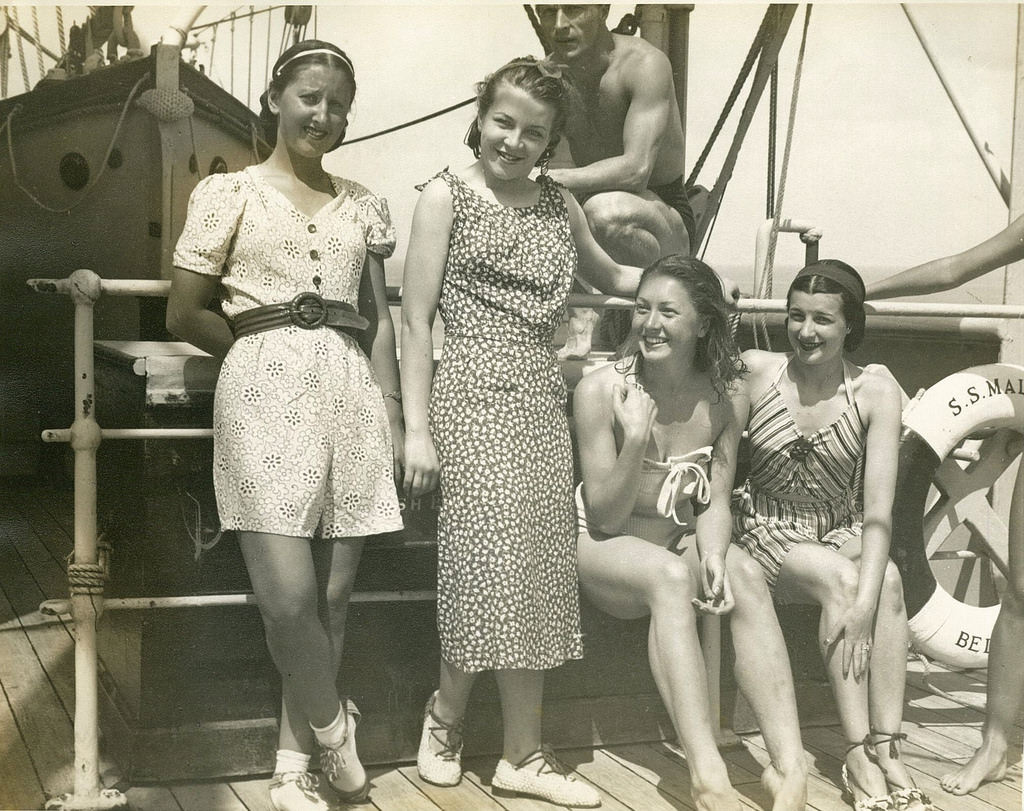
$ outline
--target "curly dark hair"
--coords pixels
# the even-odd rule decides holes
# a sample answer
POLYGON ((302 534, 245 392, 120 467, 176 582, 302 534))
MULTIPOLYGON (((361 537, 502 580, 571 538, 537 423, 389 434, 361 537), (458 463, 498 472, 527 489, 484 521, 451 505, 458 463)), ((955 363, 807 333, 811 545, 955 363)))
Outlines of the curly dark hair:
MULTIPOLYGON (((260 97, 260 108, 259 118, 263 131, 265 141, 272 147, 276 145, 278 126, 278 115, 271 111, 269 105, 269 96, 271 91, 280 93, 290 84, 299 70, 311 64, 322 64, 334 68, 341 68, 350 75, 354 98, 356 83, 352 62, 345 52, 331 43, 315 39, 308 39, 295 44, 283 52, 276 61, 273 67, 271 80, 267 89, 260 97)), ((336 150, 343 142, 347 133, 343 130, 338 140, 329 148, 328 152, 336 150)))
MULTIPOLYGON (((643 271, 637 290, 638 296, 648 280, 662 276, 676 280, 684 287, 695 310, 706 326, 706 333, 696 343, 694 363, 697 370, 708 373, 713 388, 720 399, 726 395, 734 382, 747 374, 748 369, 742 360, 730 326, 730 308, 724 296, 720 279, 711 267, 699 259, 681 254, 674 254, 659 259, 643 271)), ((639 351, 635 351, 618 362, 616 368, 626 376, 638 376, 642 373, 643 358, 639 351)))
POLYGON ((498 86, 503 83, 523 90, 536 100, 550 105, 554 108, 555 114, 549 143, 537 161, 538 165, 550 159, 556 150, 569 115, 572 100, 572 87, 558 66, 532 56, 526 56, 509 61, 476 85, 477 97, 477 115, 471 123, 464 140, 478 159, 481 154, 480 150, 481 136, 478 119, 487 113, 494 101, 498 86))

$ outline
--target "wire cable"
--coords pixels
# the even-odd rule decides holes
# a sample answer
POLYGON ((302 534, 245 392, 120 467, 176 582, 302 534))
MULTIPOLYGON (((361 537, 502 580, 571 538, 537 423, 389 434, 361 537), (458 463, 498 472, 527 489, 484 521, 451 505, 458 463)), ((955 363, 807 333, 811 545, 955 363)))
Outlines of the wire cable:
POLYGON ((348 146, 363 141, 372 139, 404 129, 443 115, 476 102, 475 96, 429 114, 401 124, 344 142, 341 146, 348 146))

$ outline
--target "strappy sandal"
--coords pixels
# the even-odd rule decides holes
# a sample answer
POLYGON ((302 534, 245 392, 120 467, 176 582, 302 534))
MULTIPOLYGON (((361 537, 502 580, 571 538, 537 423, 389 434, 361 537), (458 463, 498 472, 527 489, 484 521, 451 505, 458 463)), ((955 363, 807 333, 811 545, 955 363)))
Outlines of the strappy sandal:
POLYGON ((847 745, 841 772, 842 783, 855 811, 895 811, 896 807, 892 795, 884 795, 857 800, 852 787, 850 775, 845 759, 849 754, 857 748, 863 746, 869 761, 877 765, 878 759, 872 749, 871 737, 868 735, 861 741, 854 742, 847 745))
MULTIPOLYGON (((900 786, 894 783, 880 762, 876 760, 886 780, 887 786, 891 788, 889 795, 893 801, 895 810, 902 811, 909 809, 912 804, 920 804, 915 806, 914 811, 936 811, 928 795, 915 785, 907 787, 900 786)), ((907 734, 902 732, 890 733, 871 730, 872 745, 876 747, 880 744, 889 743, 889 758, 895 760, 900 759, 899 742, 908 738, 907 734)))

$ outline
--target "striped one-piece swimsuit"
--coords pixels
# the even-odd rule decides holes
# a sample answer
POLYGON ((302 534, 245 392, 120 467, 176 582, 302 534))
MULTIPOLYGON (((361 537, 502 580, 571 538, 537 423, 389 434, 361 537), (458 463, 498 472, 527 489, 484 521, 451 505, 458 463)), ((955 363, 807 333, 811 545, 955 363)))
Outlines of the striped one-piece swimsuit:
POLYGON ((784 401, 778 384, 789 363, 783 364, 769 388, 751 410, 748 426, 751 459, 747 481, 733 494, 734 541, 746 549, 761 566, 771 588, 775 587, 783 560, 794 544, 813 541, 838 550, 847 540, 862 534, 862 495, 864 446, 866 432, 853 394, 849 371, 844 362, 844 376, 847 407, 834 422, 805 437, 799 431, 784 401))

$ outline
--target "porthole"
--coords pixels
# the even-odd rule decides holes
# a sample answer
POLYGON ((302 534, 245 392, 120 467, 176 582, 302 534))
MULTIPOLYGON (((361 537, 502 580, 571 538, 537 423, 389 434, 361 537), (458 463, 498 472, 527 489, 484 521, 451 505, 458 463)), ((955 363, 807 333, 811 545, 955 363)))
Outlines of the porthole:
POLYGON ((59 172, 61 179, 68 188, 76 191, 85 187, 89 181, 90 173, 88 163, 84 156, 76 152, 69 152, 60 160, 59 172))

